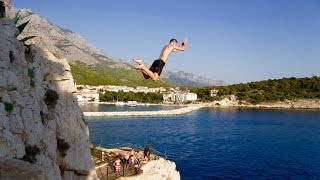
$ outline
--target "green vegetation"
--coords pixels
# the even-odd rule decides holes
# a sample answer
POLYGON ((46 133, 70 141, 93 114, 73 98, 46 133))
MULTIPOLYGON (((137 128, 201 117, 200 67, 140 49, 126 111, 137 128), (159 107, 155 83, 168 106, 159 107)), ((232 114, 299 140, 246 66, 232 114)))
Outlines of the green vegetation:
POLYGON ((5 111, 9 113, 13 111, 14 105, 14 103, 6 102, 4 102, 5 107, 5 111))
POLYGON ((121 101, 134 101, 146 103, 159 103, 163 101, 163 95, 160 93, 144 93, 140 92, 136 93, 132 92, 122 92, 124 91, 115 92, 105 91, 104 94, 100 92, 99 94, 100 96, 100 101, 104 102, 106 101, 110 102, 121 101))
POLYGON ((211 97, 210 95, 210 91, 215 88, 218 88, 216 87, 204 87, 202 88, 192 88, 191 87, 190 92, 195 93, 197 94, 198 98, 201 102, 209 102, 215 100, 220 100, 220 98, 218 97, 211 97))
POLYGON ((34 146, 26 146, 25 151, 27 153, 23 156, 22 160, 27 161, 31 163, 35 163, 36 161, 36 155, 39 155, 40 154, 40 150, 36 145, 34 146))
POLYGON ((54 106, 56 105, 59 98, 59 94, 54 90, 51 89, 47 90, 47 91, 45 95, 46 96, 44 100, 46 104, 46 105, 50 106, 54 106))
POLYGON ((71 72, 77 84, 90 85, 115 85, 136 86, 159 87, 173 87, 176 85, 160 81, 155 82, 150 80, 145 80, 142 75, 138 71, 131 69, 127 70, 122 68, 112 68, 108 66, 111 64, 101 62, 99 65, 93 66, 86 66, 83 64, 70 64, 71 68, 71 72))
POLYGON ((57 149, 60 153, 61 156, 64 157, 67 155, 67 151, 69 150, 70 146, 68 142, 67 142, 63 139, 58 138, 57 141, 57 149))
POLYGON ((2 97, 0 97, 0 103, 3 103, 5 107, 4 106, 5 111, 9 113, 13 111, 14 105, 16 103, 5 102, 7 101, 3 102, 2 99, 2 97))
POLYGON ((253 82, 245 84, 242 83, 233 85, 216 87, 210 87, 193 89, 190 91, 197 93, 199 98, 203 101, 211 101, 215 99, 220 99, 227 95, 236 95, 240 101, 244 101, 249 102, 255 104, 263 102, 278 101, 290 100, 299 99, 311 99, 320 98, 320 77, 314 76, 315 77, 297 78, 285 78, 276 80, 268 80, 257 82, 253 82), (219 90, 217 97, 210 97, 210 90, 215 89, 219 90))

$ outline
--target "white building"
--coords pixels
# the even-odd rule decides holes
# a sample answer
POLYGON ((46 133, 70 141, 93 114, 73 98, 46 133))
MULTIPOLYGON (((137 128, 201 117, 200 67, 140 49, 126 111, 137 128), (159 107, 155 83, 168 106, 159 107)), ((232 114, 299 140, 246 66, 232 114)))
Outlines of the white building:
POLYGON ((170 93, 168 94, 163 94, 163 101, 166 102, 175 102, 175 97, 174 93, 170 93))
POLYGON ((176 93, 172 93, 174 92, 167 94, 163 94, 163 98, 164 102, 169 102, 182 103, 186 101, 196 101, 197 99, 197 94, 193 93, 182 93, 184 92, 176 93))
POLYGON ((138 88, 137 86, 134 92, 142 92, 146 93, 150 92, 149 88, 147 87, 138 86, 138 88))
POLYGON ((182 103, 186 101, 185 98, 186 94, 182 93, 184 94, 177 93, 176 95, 175 93, 175 102, 178 103, 182 103))
POLYGON ((185 100, 188 101, 196 101, 197 99, 197 94, 193 93, 187 93, 185 96, 185 100))
POLYGON ((78 102, 99 102, 99 93, 95 92, 79 92, 74 94, 76 97, 78 102))

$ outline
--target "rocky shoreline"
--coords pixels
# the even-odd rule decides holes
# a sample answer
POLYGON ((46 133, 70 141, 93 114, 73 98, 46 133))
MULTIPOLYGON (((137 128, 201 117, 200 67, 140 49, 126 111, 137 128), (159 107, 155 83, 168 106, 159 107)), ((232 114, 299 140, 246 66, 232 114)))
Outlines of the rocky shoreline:
POLYGON ((289 100, 274 102, 266 102, 258 104, 242 103, 241 103, 237 100, 235 96, 231 96, 229 97, 224 99, 220 101, 215 101, 211 103, 204 103, 203 105, 206 107, 228 107, 249 108, 256 108, 275 109, 307 109, 320 110, 320 99, 307 99, 289 100))
POLYGON ((226 98, 220 101, 215 101, 211 103, 191 104, 181 108, 172 110, 154 111, 135 111, 113 112, 83 112, 84 116, 89 117, 102 117, 107 116, 111 117, 124 116, 161 116, 178 115, 188 113, 205 107, 214 108, 252 108, 275 109, 296 109, 307 110, 305 109, 314 110, 320 110, 320 99, 311 100, 307 99, 295 100, 289 101, 289 100, 281 102, 266 103, 254 104, 242 104, 237 101, 235 97, 229 97, 231 98, 226 98))

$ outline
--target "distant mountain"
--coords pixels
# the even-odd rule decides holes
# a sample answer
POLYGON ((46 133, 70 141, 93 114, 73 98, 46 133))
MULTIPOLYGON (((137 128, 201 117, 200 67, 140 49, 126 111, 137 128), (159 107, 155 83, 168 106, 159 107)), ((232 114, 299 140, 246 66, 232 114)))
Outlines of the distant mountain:
POLYGON ((171 82, 184 86, 198 87, 209 86, 220 86, 227 85, 227 83, 225 81, 221 80, 213 80, 199 76, 194 74, 188 73, 181 71, 177 72, 168 72, 164 73, 164 75, 163 79, 169 82, 171 82))
MULTIPOLYGON (((30 20, 30 22, 23 33, 21 37, 31 36, 35 36, 37 37, 27 42, 29 43, 33 43, 52 52, 56 56, 60 58, 66 58, 69 63, 80 65, 79 67, 84 67, 98 74, 103 74, 105 78, 102 82, 106 83, 107 82, 132 86, 142 85, 151 86, 161 86, 165 85, 170 86, 174 84, 181 86, 209 86, 214 85, 218 86, 227 84, 223 81, 219 80, 213 80, 192 74, 180 71, 180 72, 163 71, 162 79, 170 84, 162 83, 156 84, 153 82, 146 82, 141 75, 141 74, 133 70, 133 65, 126 61, 113 58, 107 55, 93 45, 84 40, 79 34, 57 26, 49 22, 44 18, 34 13, 31 10, 23 9, 21 10, 13 10, 9 11, 9 17, 13 18, 18 11, 21 18, 20 23, 30 20), (114 79, 111 81, 106 81, 109 79, 114 79)), ((91 80, 86 76, 90 74, 74 74, 76 81, 86 83, 83 79, 91 80)))

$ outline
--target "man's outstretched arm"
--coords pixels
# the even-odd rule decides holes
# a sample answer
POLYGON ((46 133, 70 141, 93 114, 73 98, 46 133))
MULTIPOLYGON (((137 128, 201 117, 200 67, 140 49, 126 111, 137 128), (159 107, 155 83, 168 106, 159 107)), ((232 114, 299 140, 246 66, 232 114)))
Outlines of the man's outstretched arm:
POLYGON ((188 40, 186 39, 181 43, 183 44, 179 46, 175 46, 173 50, 173 52, 180 51, 184 51, 188 42, 188 40))
POLYGON ((8 1, 4 3, 4 5, 5 7, 9 7, 12 0, 8 0, 8 1))

